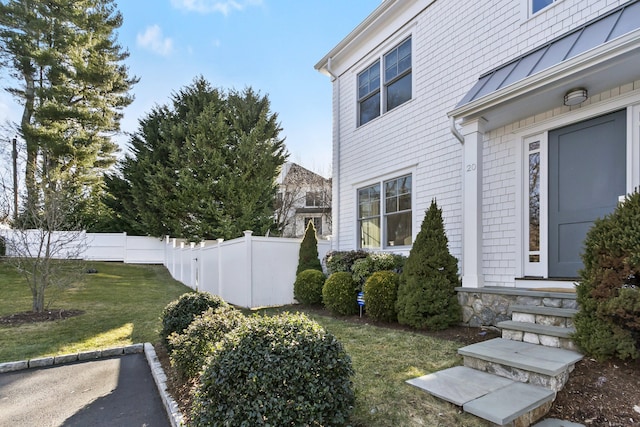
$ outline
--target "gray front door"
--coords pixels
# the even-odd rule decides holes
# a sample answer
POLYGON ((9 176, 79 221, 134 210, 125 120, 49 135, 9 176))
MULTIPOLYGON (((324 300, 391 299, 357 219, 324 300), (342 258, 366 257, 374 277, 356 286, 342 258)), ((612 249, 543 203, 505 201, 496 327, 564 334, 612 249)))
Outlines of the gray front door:
POLYGON ((596 218, 602 217, 614 210, 619 196, 626 194, 626 111, 622 110, 549 132, 549 212, 548 216, 549 232, 549 263, 548 268, 549 278, 576 278, 582 265, 581 256, 585 236, 596 218))

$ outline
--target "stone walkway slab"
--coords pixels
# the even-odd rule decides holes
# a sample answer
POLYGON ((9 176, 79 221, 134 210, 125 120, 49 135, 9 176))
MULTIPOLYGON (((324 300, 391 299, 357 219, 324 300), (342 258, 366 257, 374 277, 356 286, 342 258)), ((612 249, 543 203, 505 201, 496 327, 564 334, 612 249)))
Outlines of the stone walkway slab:
POLYGON ((407 383, 424 390, 429 393, 435 396, 459 406, 497 390, 512 384, 512 380, 487 373, 463 366, 458 366, 406 381, 407 383))
POLYGON ((463 407, 464 411, 485 419, 490 421, 499 425, 504 425, 510 422, 549 401, 555 399, 555 392, 544 388, 518 382, 512 384, 467 403, 463 407))

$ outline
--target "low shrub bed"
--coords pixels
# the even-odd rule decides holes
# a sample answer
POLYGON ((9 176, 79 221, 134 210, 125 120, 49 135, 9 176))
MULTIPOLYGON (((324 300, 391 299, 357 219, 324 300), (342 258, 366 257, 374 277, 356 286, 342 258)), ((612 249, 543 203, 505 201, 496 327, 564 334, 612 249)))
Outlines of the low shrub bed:
POLYGON ((214 309, 228 304, 220 297, 213 295, 207 292, 187 292, 179 297, 178 299, 171 302, 165 307, 161 315, 162 325, 162 329, 160 335, 170 351, 172 348, 167 338, 173 333, 180 333, 187 328, 194 318, 210 308, 214 309))
POLYGON ((351 364, 351 360, 338 340, 326 331, 316 322, 301 314, 284 313, 273 317, 254 316, 224 337, 210 359, 200 378, 200 384, 195 393, 191 421, 194 426, 228 425, 233 426, 249 425, 294 426, 340 426, 345 424, 353 407, 355 398, 351 378, 354 373, 351 364))

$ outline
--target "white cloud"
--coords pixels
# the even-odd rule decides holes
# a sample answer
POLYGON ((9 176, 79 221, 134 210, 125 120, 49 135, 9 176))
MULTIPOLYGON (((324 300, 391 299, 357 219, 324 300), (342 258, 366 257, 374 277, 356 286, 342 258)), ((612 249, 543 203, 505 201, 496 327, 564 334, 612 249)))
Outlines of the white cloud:
POLYGON ((233 11, 241 11, 250 6, 262 5, 262 0, 171 0, 172 5, 176 8, 191 12, 206 13, 220 13, 226 16, 233 11))
POLYGON ((173 49, 173 41, 171 38, 163 36, 161 28, 157 25, 153 25, 146 28, 145 32, 137 34, 137 45, 150 50, 158 54, 165 56, 171 53, 173 49))

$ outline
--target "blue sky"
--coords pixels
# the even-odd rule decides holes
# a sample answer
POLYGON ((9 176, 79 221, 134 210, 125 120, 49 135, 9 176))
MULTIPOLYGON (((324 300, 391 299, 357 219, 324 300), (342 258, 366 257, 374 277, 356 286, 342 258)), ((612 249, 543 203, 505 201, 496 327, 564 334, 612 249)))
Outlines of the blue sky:
MULTIPOLYGON (((118 32, 118 42, 131 53, 126 63, 131 74, 140 77, 140 81, 133 89, 136 100, 125 111, 121 129, 126 132, 135 132, 139 119, 149 113, 154 106, 168 103, 172 94, 190 83, 200 74, 215 87, 241 90, 248 86, 269 96, 272 111, 278 113, 291 160, 326 176, 331 173, 332 89, 330 79, 315 70, 314 65, 375 9, 381 0, 116 0, 125 22, 118 32)), ((0 96, 0 123, 19 120, 21 109, 4 91, 0 96)), ((128 138, 124 135, 115 138, 125 150, 128 138)))
POLYGON ((130 52, 128 63, 131 72, 142 79, 134 89, 136 100, 127 110, 122 125, 124 130, 131 132, 136 129, 138 119, 148 113, 154 104, 167 103, 172 93, 191 83, 195 76, 202 75, 215 87, 241 89, 249 86, 270 97, 272 111, 278 113, 291 160, 327 176, 331 170, 331 133, 332 123, 331 100, 332 86, 329 78, 317 72, 313 66, 380 4, 379 0, 121 0, 117 2, 125 20, 119 32, 119 40, 130 52))

